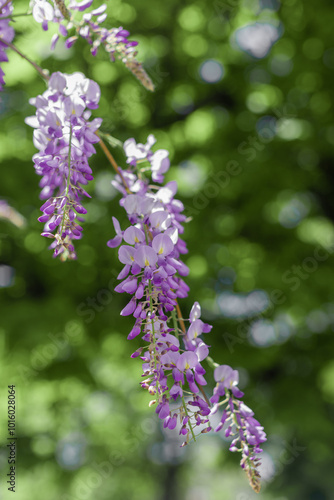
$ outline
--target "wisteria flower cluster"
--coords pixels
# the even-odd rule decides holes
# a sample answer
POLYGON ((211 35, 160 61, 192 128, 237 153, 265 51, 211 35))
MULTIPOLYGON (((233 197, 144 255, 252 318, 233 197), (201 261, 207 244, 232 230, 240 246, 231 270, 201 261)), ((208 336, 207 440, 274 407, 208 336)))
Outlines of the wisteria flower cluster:
POLYGON ((13 28, 9 24, 10 19, 9 18, 13 11, 13 7, 12 3, 5 0, 0 0, 0 64, 1 62, 0 71, 0 92, 5 84, 4 77, 4 72, 1 67, 3 62, 8 62, 8 57, 6 51, 8 47, 7 43, 11 43, 14 38, 15 33, 13 28))
POLYGON ((97 109, 100 97, 100 89, 97 83, 84 77, 80 72, 69 75, 57 72, 52 74, 48 83, 48 88, 44 93, 29 101, 36 107, 36 115, 26 119, 27 124, 34 127, 34 145, 39 151, 33 158, 37 174, 42 176, 40 183, 41 190, 40 198, 48 200, 41 207, 43 214, 38 220, 45 224, 43 236, 54 239, 50 247, 54 249, 54 256, 60 255, 61 260, 75 259, 76 255, 72 240, 82 238, 82 227, 77 223, 83 220, 80 216, 88 211, 80 204, 83 196, 91 197, 82 186, 87 184, 93 178, 91 169, 88 163, 88 158, 96 152, 93 144, 100 140, 95 133, 100 126, 102 121, 99 117, 89 121, 92 109, 97 109))
POLYGON ((107 6, 103 4, 97 8, 87 13, 84 13, 80 21, 75 20, 75 13, 87 10, 92 4, 94 0, 85 0, 78 2, 75 0, 70 0, 68 7, 63 0, 56 0, 52 1, 44 0, 32 0, 30 3, 34 18, 37 22, 41 23, 44 30, 48 30, 48 22, 58 23, 60 33, 53 36, 50 48, 54 49, 59 38, 59 34, 66 38, 65 45, 69 49, 80 37, 84 39, 91 45, 91 51, 92 55, 96 55, 99 47, 103 46, 106 51, 109 54, 111 62, 120 59, 124 64, 138 79, 146 88, 152 91, 154 90, 154 85, 142 66, 136 59, 137 52, 135 48, 139 42, 128 40, 130 33, 122 27, 108 29, 100 26, 106 19, 106 10, 107 6), (70 36, 68 35, 74 29, 77 34, 70 36))
MULTIPOLYGON (((116 235, 106 243, 111 248, 119 247, 118 257, 123 267, 118 277, 120 282, 114 290, 130 297, 120 315, 133 317, 133 325, 128 335, 129 340, 141 337, 142 341, 131 357, 141 359, 143 371, 141 385, 152 397, 149 405, 154 407, 165 428, 178 431, 184 446, 202 434, 223 431, 230 440, 230 451, 241 453, 240 465, 247 473, 251 485, 256 492, 260 490, 259 460, 258 455, 266 438, 263 428, 242 400, 244 393, 238 388, 239 378, 238 372, 229 366, 216 364, 209 355, 209 345, 204 340, 213 327, 201 319, 201 308, 199 302, 194 302, 188 318, 183 318, 178 301, 188 296, 189 288, 185 280, 189 270, 181 258, 188 252, 183 236, 186 219, 182 202, 176 199, 177 185, 173 180, 162 186, 164 177, 170 166, 168 151, 164 149, 152 150, 156 141, 153 135, 149 135, 146 144, 137 143, 132 137, 123 144, 127 166, 124 170, 116 164, 98 132, 102 119, 91 117, 92 111, 98 108, 101 93, 98 84, 81 73, 65 74, 57 71, 50 76, 13 45, 14 30, 9 26, 13 8, 10 0, 0 0, 0 62, 7 61, 6 49, 10 47, 32 64, 47 83, 47 90, 29 102, 36 107, 36 114, 26 119, 26 123, 34 128, 33 140, 38 152, 33 157, 36 173, 41 176, 41 199, 45 201, 41 207, 42 214, 38 220, 44 224, 43 236, 52 239, 53 254, 63 261, 77 258, 73 241, 82 238, 82 217, 87 211, 82 204, 83 197, 90 197, 84 187, 94 178, 88 160, 95 152, 94 144, 99 142, 117 172, 112 185, 122 194, 120 205, 124 208, 128 222, 124 228, 114 216, 113 223, 116 235), (215 387, 211 398, 205 389, 208 385, 204 361, 214 368, 215 387), (217 411, 220 419, 218 425, 212 422, 217 411)), ((79 22, 75 18, 75 13, 85 11, 92 6, 93 0, 69 0, 67 7, 63 0, 32 0, 30 4, 34 18, 47 31, 49 22, 58 23, 60 34, 66 38, 65 46, 69 48, 81 37, 88 42, 94 56, 102 44, 112 61, 119 58, 150 91, 154 89, 152 82, 136 58, 136 42, 128 41, 129 33, 121 27, 109 29, 99 26, 106 20, 105 5, 84 14, 79 22), (75 35, 70 36, 70 29, 75 29, 75 35)), ((13 219, 13 213, 6 202, 0 200, 0 217, 13 219)), ((0 91, 3 84, 3 72, 0 68, 0 91)), ((51 42, 54 47, 60 35, 56 35, 51 42)))
POLYGON ((155 409, 165 428, 173 429, 179 424, 179 433, 185 437, 184 445, 201 433, 207 433, 213 430, 209 419, 221 406, 225 407, 220 422, 214 431, 217 432, 224 428, 226 437, 233 436, 229 450, 241 453, 241 465, 246 471, 254 491, 260 491, 257 454, 262 451, 261 444, 266 441, 266 435, 253 413, 240 399, 244 396, 238 387, 238 372, 227 365, 216 365, 214 376, 217 383, 210 401, 203 388, 207 383, 202 362, 209 357, 209 347, 202 338, 202 334, 209 333, 212 327, 201 320, 201 309, 199 303, 195 302, 190 312, 188 329, 180 314, 178 300, 187 296, 189 288, 183 279, 189 272, 180 255, 187 253, 186 243, 180 237, 184 230, 182 223, 186 220, 181 202, 174 198, 177 191, 176 182, 170 182, 163 186, 152 186, 145 174, 149 169, 157 184, 163 182, 163 175, 169 168, 168 152, 160 149, 153 154, 151 148, 156 139, 151 135, 145 145, 136 143, 133 138, 125 142, 124 148, 129 166, 127 170, 121 170, 113 183, 123 195, 120 204, 125 209, 130 225, 122 231, 119 221, 113 218, 116 236, 107 243, 112 248, 119 246, 118 255, 120 261, 124 266, 118 277, 121 281, 115 288, 116 292, 129 294, 131 298, 120 314, 134 316, 134 325, 128 336, 130 340, 141 334, 144 344, 132 354, 133 358, 140 357, 143 362, 143 380, 141 384, 154 398, 150 403, 155 409))

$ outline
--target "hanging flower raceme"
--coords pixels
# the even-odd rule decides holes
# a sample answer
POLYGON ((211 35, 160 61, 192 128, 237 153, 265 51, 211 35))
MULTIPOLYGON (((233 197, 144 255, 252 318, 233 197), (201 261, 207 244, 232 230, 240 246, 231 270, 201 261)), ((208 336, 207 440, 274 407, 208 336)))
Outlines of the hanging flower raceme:
POLYGON ((165 428, 173 429, 178 426, 179 434, 183 436, 185 445, 199 434, 212 431, 210 417, 225 405, 220 424, 214 430, 219 431, 224 427, 226 437, 234 437, 229 450, 241 452, 241 466, 245 469, 254 490, 259 491, 258 454, 262 451, 259 445, 267 439, 261 426, 253 417, 253 412, 239 400, 244 395, 238 388, 238 372, 225 365, 217 365, 214 374, 217 384, 210 402, 202 388, 207 385, 206 372, 202 364, 209 356, 209 347, 202 337, 211 331, 212 327, 201 320, 201 309, 199 303, 195 301, 187 321, 181 318, 177 300, 187 296, 189 289, 183 279, 188 273, 188 269, 181 259, 181 255, 187 252, 186 243, 179 237, 183 232, 183 224, 186 220, 181 202, 175 199, 177 188, 176 182, 169 182, 163 187, 150 184, 149 174, 154 182, 161 183, 169 165, 168 152, 164 150, 151 151, 156 139, 150 134, 146 144, 137 144, 133 138, 123 143, 128 165, 126 170, 121 169, 112 184, 122 193, 121 205, 125 210, 130 225, 123 230, 117 219, 113 218, 116 236, 107 243, 110 248, 120 247, 118 251, 119 260, 124 266, 118 277, 121 281, 114 290, 120 293, 129 294, 131 298, 120 314, 134 317, 134 324, 128 336, 129 341, 140 335, 145 343, 132 354, 133 358, 140 357, 143 362, 143 380, 141 384, 154 398, 150 403, 155 409, 165 428))
POLYGON ((241 466, 247 473, 250 483, 255 491, 260 491, 260 476, 257 468, 259 464, 259 459, 256 454, 262 453, 261 444, 266 441, 266 435, 263 428, 260 424, 254 417, 253 411, 244 404, 240 399, 244 394, 237 386, 239 380, 239 376, 238 372, 227 365, 216 366, 214 373, 214 377, 217 384, 214 390, 214 393, 210 400, 214 405, 210 413, 215 414, 219 407, 223 405, 225 406, 220 422, 215 429, 216 433, 225 427, 225 437, 233 436, 233 439, 230 445, 230 452, 241 452, 241 466))
POLYGON ((103 4, 97 8, 83 14, 80 20, 75 19, 77 13, 82 12, 91 7, 93 0, 85 0, 78 2, 75 0, 71 0, 67 6, 63 0, 31 0, 30 4, 34 18, 37 22, 41 23, 44 30, 48 30, 48 22, 58 23, 60 33, 53 36, 50 48, 54 49, 59 38, 59 34, 66 38, 65 45, 69 49, 80 37, 85 39, 91 46, 91 52, 94 57, 101 45, 109 55, 111 61, 113 62, 117 59, 122 61, 126 67, 130 70, 147 89, 153 91, 154 85, 142 66, 136 59, 137 51, 135 48, 139 42, 128 40, 130 33, 122 27, 108 29, 100 26, 107 18, 106 10, 107 6, 103 4), (69 36, 72 29, 75 30, 76 35, 69 36))
POLYGON ((2 68, 2 62, 8 62, 8 59, 6 51, 8 47, 7 44, 12 42, 15 34, 14 30, 9 24, 10 20, 9 17, 13 11, 13 7, 12 2, 8 2, 7 0, 0 0, 0 65, 0 91, 2 90, 5 83, 4 78, 4 72, 2 68))
POLYGON ((36 107, 36 115, 26 119, 26 123, 34 128, 34 145, 39 151, 33 158, 37 175, 43 176, 39 184, 42 189, 40 198, 46 200, 40 209, 44 212, 39 221, 45 223, 43 235, 54 240, 50 247, 54 249, 54 256, 60 255, 61 260, 75 259, 76 255, 72 240, 82 238, 82 228, 79 224, 82 220, 81 215, 87 212, 80 202, 84 196, 90 197, 83 187, 93 178, 91 169, 88 163, 88 158, 95 153, 94 143, 100 141, 95 133, 103 121, 98 117, 90 121, 91 110, 98 107, 100 96, 100 89, 96 82, 88 79, 81 73, 76 73, 69 75, 58 72, 51 75, 46 92, 29 101, 36 107))

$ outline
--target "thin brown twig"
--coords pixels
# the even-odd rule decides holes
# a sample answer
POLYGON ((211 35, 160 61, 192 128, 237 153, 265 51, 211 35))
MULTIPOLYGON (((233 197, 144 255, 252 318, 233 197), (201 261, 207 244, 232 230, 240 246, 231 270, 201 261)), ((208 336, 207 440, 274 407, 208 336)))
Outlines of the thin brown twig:
MULTIPOLYGON (((10 19, 10 20, 14 21, 16 17, 20 17, 32 15, 32 13, 26 12, 25 13, 21 13, 9 15, 10 16, 1 17, 1 21, 2 20, 6 19, 10 19)), ((0 15, 1 16, 1 12, 0 15)))
POLYGON ((110 152, 106 145, 98 133, 97 131, 96 134, 99 138, 99 143, 103 151, 111 164, 121 179, 125 189, 128 194, 132 194, 129 188, 126 183, 125 179, 120 171, 118 166, 114 158, 110 152))
POLYGON ((49 80, 49 76, 45 70, 44 70, 33 61, 31 60, 20 51, 16 46, 11 43, 4 40, 2 36, 0 36, 0 41, 7 46, 17 53, 19 55, 33 66, 36 70, 45 80, 49 80))
POLYGON ((0 15, 2 11, 12 0, 7 0, 0 8, 0 15))
POLYGON ((177 302, 176 305, 176 309, 178 317, 183 334, 186 334, 186 329, 185 324, 183 320, 181 310, 177 302))

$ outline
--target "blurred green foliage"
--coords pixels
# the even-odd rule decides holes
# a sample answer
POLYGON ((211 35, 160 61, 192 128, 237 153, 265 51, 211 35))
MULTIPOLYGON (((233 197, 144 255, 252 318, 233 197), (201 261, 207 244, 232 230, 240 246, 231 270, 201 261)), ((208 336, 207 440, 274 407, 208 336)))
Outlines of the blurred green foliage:
MULTIPOLYGON (((332 120, 334 52, 332 30, 334 15, 331 1, 307 2, 300 0, 229 0, 166 2, 112 0, 108 3, 109 27, 123 25, 139 43, 139 55, 156 86, 156 93, 148 93, 120 63, 111 64, 102 51, 93 59, 84 40, 66 52, 61 41, 53 55, 48 48, 53 29, 45 33, 31 18, 17 18, 15 43, 23 52, 50 71, 83 72, 102 86, 101 108, 95 114, 104 118, 103 129, 123 141, 130 136, 143 143, 150 132, 156 135, 159 147, 169 149, 172 165, 167 180, 177 179, 181 198, 192 221, 187 225, 185 235, 190 251, 185 260, 191 270, 188 282, 192 290, 181 306, 186 317, 194 299, 202 303, 205 319, 215 326, 206 339, 216 360, 239 368, 246 401, 269 433, 263 460, 264 487, 259 496, 265 500, 333 500, 332 482, 334 375, 334 338, 333 263, 334 235, 333 161, 334 125, 332 120)), ((11 52, 9 63, 3 65, 7 85, 1 96, 0 156, 1 166, 1 196, 25 217, 26 225, 20 228, 0 219, 0 243, 2 272, 0 349, 1 353, 0 427, 3 446, 0 456, 3 477, 1 498, 6 498, 5 475, 8 471, 6 393, 8 384, 17 384, 18 474, 16 500, 144 499, 249 500, 256 498, 222 436, 206 436, 182 451, 177 440, 164 434, 154 413, 148 406, 149 396, 139 388, 140 362, 129 358, 141 341, 126 341, 132 320, 118 316, 127 298, 112 291, 120 268, 115 252, 105 246, 113 235, 112 214, 126 222, 110 182, 114 174, 100 149, 91 162, 94 173, 83 239, 77 243, 78 261, 65 263, 52 259, 46 240, 40 237, 38 180, 32 165, 32 131, 23 122, 33 111, 27 100, 44 91, 44 84, 31 66, 11 52)), ((15 12, 24 12, 27 2, 16 0, 15 12)), ((113 152, 120 165, 125 164, 121 149, 113 152)))

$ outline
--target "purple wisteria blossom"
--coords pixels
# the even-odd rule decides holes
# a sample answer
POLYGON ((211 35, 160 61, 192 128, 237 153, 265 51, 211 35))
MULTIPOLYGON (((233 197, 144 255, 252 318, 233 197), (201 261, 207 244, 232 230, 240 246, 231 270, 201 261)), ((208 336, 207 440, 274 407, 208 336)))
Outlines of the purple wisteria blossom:
POLYGON ((4 72, 2 68, 2 63, 8 61, 6 50, 9 47, 5 44, 11 43, 14 37, 15 33, 13 28, 9 24, 10 20, 8 17, 13 13, 13 7, 12 2, 8 2, 5 0, 0 0, 0 91, 2 90, 5 83, 4 78, 4 72))
POLYGON ((152 177, 152 181, 161 184, 164 179, 164 175, 170 167, 169 154, 167 150, 161 149, 153 153, 151 149, 154 144, 155 144, 156 140, 152 134, 148 136, 147 143, 144 145, 140 143, 137 144, 133 138, 127 140, 124 144, 124 150, 127 157, 127 163, 134 167, 143 163, 144 162, 148 162, 152 177))
POLYGON ((238 372, 227 365, 216 366, 214 373, 214 377, 217 384, 214 390, 214 393, 210 400, 213 405, 211 410, 211 414, 215 414, 221 404, 225 406, 220 422, 214 430, 217 432, 225 427, 225 437, 233 437, 230 447, 230 452, 241 452, 241 465, 248 475, 250 483, 255 491, 260 491, 260 476, 257 470, 259 459, 257 456, 262 450, 260 445, 266 441, 266 435, 262 426, 254 417, 253 411, 249 408, 240 400, 244 394, 237 386, 239 381, 239 376, 238 372))
POLYGON ((194 303, 188 319, 181 319, 178 300, 188 296, 189 288, 183 278, 190 272, 180 257, 187 252, 186 244, 180 237, 184 231, 183 224, 186 220, 181 202, 175 198, 177 187, 175 182, 169 182, 164 186, 152 186, 151 181, 161 184, 169 166, 168 152, 164 150, 151 151, 156 139, 150 134, 145 145, 137 142, 132 138, 123 143, 129 168, 120 170, 112 184, 122 193, 120 205, 125 209, 130 226, 123 228, 114 216, 113 223, 116 235, 107 243, 110 248, 119 247, 118 254, 119 260, 124 266, 118 277, 120 282, 114 290, 130 295, 130 299, 120 313, 124 316, 132 316, 135 320, 127 339, 132 340, 140 335, 145 343, 132 354, 133 358, 140 357, 143 362, 143 380, 141 385, 153 398, 149 404, 155 409, 165 428, 177 428, 184 441, 182 447, 198 436, 212 431, 210 417, 219 410, 223 410, 221 420, 215 431, 224 429, 226 437, 232 436, 231 452, 241 452, 241 466, 247 473, 251 485, 256 492, 260 487, 257 454, 262 451, 260 445, 267 440, 263 428, 253 416, 253 412, 241 401, 243 394, 238 387, 239 376, 237 371, 226 365, 216 365, 209 356, 209 348, 205 337, 213 327, 201 320, 201 308, 198 302, 194 303), (203 360, 215 366, 214 377, 217 383, 212 396, 209 400, 204 390, 207 383, 203 360))
POLYGON ((122 27, 108 29, 100 25, 108 18, 106 12, 107 6, 103 4, 97 8, 83 14, 80 20, 76 20, 76 13, 83 12, 90 8, 93 2, 92 0, 82 0, 84 1, 70 0, 68 7, 63 0, 31 0, 30 4, 33 16, 36 21, 41 24, 43 29, 47 31, 49 22, 58 24, 59 34, 54 35, 51 42, 51 48, 54 49, 59 39, 59 35, 66 37, 65 46, 69 49, 80 38, 85 39, 91 46, 91 52, 94 57, 97 53, 101 45, 109 55, 111 61, 121 60, 124 64, 148 90, 154 91, 154 86, 150 78, 136 58, 137 52, 135 48, 139 42, 128 40, 130 33, 122 27), (71 32, 75 32, 74 36, 71 32))
POLYGON ((103 121, 98 117, 90 121, 91 110, 98 107, 100 96, 100 89, 97 83, 88 79, 82 73, 76 73, 69 75, 57 72, 52 74, 48 83, 48 88, 44 93, 29 101, 36 107, 36 115, 26 119, 26 123, 35 128, 33 139, 35 147, 40 151, 33 158, 37 175, 43 176, 39 184, 42 189, 40 198, 47 201, 41 207, 43 214, 38 221, 45 223, 43 236, 54 239, 50 247, 54 250, 54 256, 60 255, 61 260, 75 259, 76 255, 72 240, 82 238, 82 228, 78 222, 84 221, 80 216, 88 211, 80 204, 83 196, 90 197, 83 187, 93 178, 91 169, 88 163, 88 158, 95 153, 94 143, 100 141, 95 133, 103 121))

